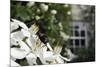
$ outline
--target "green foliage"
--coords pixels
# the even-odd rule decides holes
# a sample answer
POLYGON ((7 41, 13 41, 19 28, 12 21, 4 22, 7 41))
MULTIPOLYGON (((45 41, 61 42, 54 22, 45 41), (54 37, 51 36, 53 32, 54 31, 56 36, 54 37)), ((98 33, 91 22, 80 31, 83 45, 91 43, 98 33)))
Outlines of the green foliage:
POLYGON ((41 21, 42 18, 44 21, 42 21, 43 27, 46 31, 46 33, 45 33, 47 36, 49 40, 50 44, 54 45, 52 46, 56 45, 59 41, 62 41, 60 44, 59 42, 59 45, 63 45, 63 39, 62 38, 60 35, 60 31, 66 32, 64 33, 68 34, 69 30, 69 22, 71 18, 71 16, 66 13, 71 10, 70 5, 67 6, 69 7, 64 7, 64 4, 50 3, 43 3, 35 2, 35 4, 31 6, 28 6, 28 3, 30 2, 23 2, 19 1, 21 2, 17 1, 11 1, 11 18, 14 18, 20 20, 24 22, 30 21, 30 20, 34 19, 33 22, 35 19, 38 24, 40 20, 41 21), (48 6, 48 10, 46 11, 45 12, 42 8, 41 10, 41 4, 44 4, 48 6), (57 15, 56 13, 55 15, 51 13, 52 10, 56 10, 57 11, 57 15), (62 31, 60 28, 59 23, 61 23, 63 28, 62 31))

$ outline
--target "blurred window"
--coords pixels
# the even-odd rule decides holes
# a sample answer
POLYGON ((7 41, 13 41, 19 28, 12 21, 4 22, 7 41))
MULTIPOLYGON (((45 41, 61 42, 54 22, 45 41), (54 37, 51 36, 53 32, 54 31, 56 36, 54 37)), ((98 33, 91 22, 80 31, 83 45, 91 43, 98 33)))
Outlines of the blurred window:
POLYGON ((73 48, 79 48, 87 46, 86 45, 86 33, 85 35, 86 31, 84 30, 79 28, 79 26, 74 26, 71 31, 71 37, 69 41, 70 42, 70 46, 73 46, 73 48))
POLYGON ((75 30, 74 32, 76 37, 79 36, 79 31, 75 30))
POLYGON ((84 37, 85 37, 85 31, 83 29, 81 32, 81 36, 84 37))

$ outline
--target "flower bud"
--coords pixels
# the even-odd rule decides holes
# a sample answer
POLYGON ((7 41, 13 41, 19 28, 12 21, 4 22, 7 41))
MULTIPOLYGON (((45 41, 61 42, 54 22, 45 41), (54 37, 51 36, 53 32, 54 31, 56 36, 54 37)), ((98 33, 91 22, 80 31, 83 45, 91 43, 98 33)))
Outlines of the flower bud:
POLYGON ((40 4, 41 9, 46 12, 47 10, 48 12, 48 5, 42 4, 40 4))
POLYGON ((70 15, 71 15, 71 11, 68 11, 67 14, 70 15))
POLYGON ((67 7, 70 5, 66 4, 63 6, 67 8, 67 7))
POLYGON ((35 16, 35 19, 38 20, 41 18, 39 16, 35 16))
POLYGON ((57 11, 55 10, 51 10, 51 14, 55 15, 56 13, 57 15, 57 11))
POLYGON ((27 3, 27 6, 31 7, 32 6, 36 3, 31 1, 27 3))

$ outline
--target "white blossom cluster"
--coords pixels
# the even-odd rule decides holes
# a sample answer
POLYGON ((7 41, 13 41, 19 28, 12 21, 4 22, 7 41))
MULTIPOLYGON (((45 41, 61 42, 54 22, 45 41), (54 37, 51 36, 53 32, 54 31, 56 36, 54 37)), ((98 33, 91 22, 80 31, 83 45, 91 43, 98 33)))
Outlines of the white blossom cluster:
POLYGON ((36 33, 38 32, 39 28, 36 24, 34 24, 29 28, 22 22, 18 20, 14 19, 10 19, 12 20, 11 23, 11 46, 21 46, 19 47, 11 47, 11 66, 22 66, 16 62, 16 59, 21 59, 26 58, 28 64, 31 65, 38 65, 36 61, 38 56, 38 58, 39 58, 43 65, 44 64, 53 64, 60 63, 64 63, 71 60, 71 59, 66 58, 62 56, 61 57, 60 51, 61 53, 62 48, 58 47, 58 46, 53 49, 52 48, 49 43, 45 44, 42 42, 41 41, 36 33), (22 29, 17 29, 20 27, 22 29), (50 50, 47 50, 48 49, 50 50))

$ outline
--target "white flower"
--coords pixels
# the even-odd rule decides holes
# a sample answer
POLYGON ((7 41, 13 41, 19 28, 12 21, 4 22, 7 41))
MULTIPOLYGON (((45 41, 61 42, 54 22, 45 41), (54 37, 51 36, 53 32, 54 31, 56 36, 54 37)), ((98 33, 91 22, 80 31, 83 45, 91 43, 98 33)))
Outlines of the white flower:
POLYGON ((50 50, 50 51, 54 51, 53 50, 49 43, 46 44, 47 46, 50 50))
POLYGON ((39 16, 35 16, 35 19, 38 20, 41 18, 39 16))
POLYGON ((65 3, 64 7, 68 7, 70 5, 66 4, 65 3))
POLYGON ((45 46, 41 48, 38 53, 38 56, 43 64, 50 64, 46 61, 54 61, 56 57, 55 57, 53 52, 51 51, 47 51, 47 47, 45 46))
POLYGON ((31 1, 30 0, 27 4, 27 6, 31 7, 36 4, 34 3, 36 2, 31 1))
POLYGON ((13 60, 11 58, 11 67, 17 66, 20 67, 22 65, 20 65, 13 60))
POLYGON ((17 41, 22 40, 24 37, 23 33, 20 31, 15 32, 11 33, 11 38, 17 41))
POLYGON ((55 15, 56 13, 57 15, 57 11, 55 10, 51 10, 51 14, 55 15))
POLYGON ((70 15, 71 15, 71 11, 68 11, 67 14, 70 15))
POLYGON ((16 45, 17 47, 18 43, 16 40, 17 39, 11 38, 11 46, 14 45, 16 45))
POLYGON ((20 49, 22 49, 29 53, 31 50, 28 46, 30 45, 28 45, 24 42, 20 40, 18 43, 19 43, 20 47, 20 49))
POLYGON ((44 4, 40 4, 41 9, 46 12, 47 10, 48 12, 48 5, 44 4))
POLYGON ((21 31, 24 37, 30 37, 31 35, 30 31, 29 30, 21 29, 21 31))
POLYGON ((36 37, 35 33, 33 33, 29 31, 22 29, 20 30, 22 31, 19 31, 11 33, 11 47, 13 45, 17 45, 23 42, 21 42, 21 41, 26 38, 26 41, 31 48, 34 43, 34 39, 35 41, 36 37), (32 34, 31 35, 31 33, 32 33, 32 34))
POLYGON ((58 56, 56 58, 57 63, 61 63, 59 64, 64 63, 64 60, 58 56))
POLYGON ((26 39, 26 44, 27 42, 28 46, 32 48, 35 42, 35 38, 31 37, 26 39))
POLYGON ((13 22, 11 22, 11 32, 14 30, 18 29, 19 27, 17 23, 13 22))
MULTIPOLYGON (((32 45, 34 45, 35 42, 34 41, 36 39, 35 37, 36 37, 35 33, 38 31, 35 31, 35 33, 34 33, 30 31, 31 29, 29 30, 28 27, 23 22, 20 22, 21 21, 15 20, 14 18, 13 21, 18 24, 18 26, 22 27, 22 29, 15 32, 14 32, 11 33, 11 45, 19 45, 20 46, 20 48, 14 47, 14 48, 11 48, 11 57, 15 58, 15 59, 23 59, 23 58, 27 57, 27 59, 29 62, 28 57, 32 53, 32 45), (27 41, 25 42, 23 40, 25 37, 27 37, 25 41, 27 41)), ((37 28, 36 28, 37 29, 37 28)), ((34 31, 34 30, 33 30, 34 31)))
POLYGON ((21 27, 26 30, 28 30, 28 27, 22 22, 15 19, 12 19, 12 21, 21 27))
POLYGON ((12 32, 11 35, 11 45, 17 45, 15 46, 19 45, 20 46, 19 48, 15 47, 11 48, 11 59, 15 59, 11 62, 11 65, 20 66, 20 65, 15 62, 13 62, 17 59, 21 59, 26 58, 29 65, 37 64, 36 59, 37 61, 37 57, 39 57, 39 58, 42 63, 42 64, 46 64, 59 63, 64 63, 64 59, 65 61, 69 61, 70 60, 66 58, 61 56, 60 53, 62 48, 58 47, 60 48, 57 47, 53 50, 49 43, 46 44, 42 43, 38 36, 35 34, 37 33, 39 29, 37 25, 35 24, 33 24, 28 30, 28 28, 24 23, 14 19, 12 20, 21 27, 21 30, 15 31, 17 32, 12 32), (49 50, 50 51, 47 51, 47 47, 49 50))
POLYGON ((36 61, 37 57, 32 53, 30 53, 30 54, 26 56, 27 61, 29 65, 37 64, 36 61))
POLYGON ((54 53, 58 55, 61 53, 62 47, 60 46, 56 46, 54 49, 54 53))
POLYGON ((53 52, 49 51, 48 51, 44 53, 43 56, 46 62, 47 61, 54 61, 56 57, 53 52))
POLYGON ((25 50, 18 48, 11 48, 11 56, 17 59, 22 59, 28 54, 25 50))
POLYGON ((71 61, 70 57, 69 59, 64 57, 60 55, 59 56, 59 57, 66 61, 71 61))
MULTIPOLYGON (((50 63, 46 62, 47 61, 52 62, 50 64, 58 63, 64 63, 64 59, 66 61, 70 61, 70 59, 68 59, 64 57, 63 57, 60 55, 61 49, 59 50, 60 49, 56 49, 53 51, 47 51, 47 47, 46 46, 42 48, 41 47, 40 55, 40 59, 45 63, 43 64, 48 64, 50 63), (55 52, 56 51, 58 52, 55 52)), ((49 43, 48 45, 50 46, 49 43)), ((58 47, 57 46, 57 48, 58 48, 58 47)))
POLYGON ((58 23, 60 24, 58 24, 60 28, 60 30, 63 30, 63 27, 61 22, 58 23))
POLYGON ((40 9, 37 9, 37 13, 40 13, 40 9))
POLYGON ((69 35, 65 35, 67 34, 65 33, 61 31, 60 30, 60 34, 62 38, 66 41, 69 39, 69 35))

